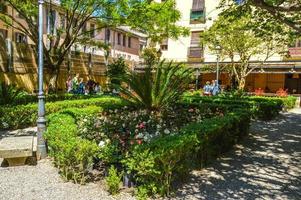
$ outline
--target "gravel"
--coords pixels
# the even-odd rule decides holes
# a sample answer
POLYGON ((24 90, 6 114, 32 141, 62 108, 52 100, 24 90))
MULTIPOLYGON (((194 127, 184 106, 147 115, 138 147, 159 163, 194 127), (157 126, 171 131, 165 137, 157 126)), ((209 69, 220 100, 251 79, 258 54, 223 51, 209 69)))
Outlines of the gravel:
POLYGON ((64 182, 58 173, 58 170, 54 167, 49 159, 41 160, 36 166, 27 166, 3 168, 0 168, 0 200, 17 200, 21 199, 24 200, 108 200, 115 199, 130 200, 135 199, 130 194, 122 193, 120 195, 112 197, 106 191, 103 183, 99 182, 95 183, 89 183, 85 185, 74 184, 70 182, 64 182))

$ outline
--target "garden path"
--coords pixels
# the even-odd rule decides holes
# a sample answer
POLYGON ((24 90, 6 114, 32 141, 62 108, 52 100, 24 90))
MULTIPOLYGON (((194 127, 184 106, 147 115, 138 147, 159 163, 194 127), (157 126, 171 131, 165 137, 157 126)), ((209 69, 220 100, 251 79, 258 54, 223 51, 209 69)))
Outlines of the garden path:
MULTIPOLYGON (((72 200, 114 200, 118 199, 123 200, 130 200, 134 198, 129 194, 123 193, 116 197, 110 196, 106 191, 102 182, 92 183, 84 185, 77 185, 70 182, 65 182, 59 174, 58 169, 54 167, 50 159, 44 159, 46 160, 39 161, 37 165, 33 166, 4 167, 0 167, 0 200, 72 200)), ((24 136, 35 135, 36 127, 35 127, 11 131, 0 131, 0 140, 4 137, 24 136)), ((3 160, 0 158, 0 166, 3 160)))
POLYGON ((282 200, 286 199, 293 200, 301 200, 301 109, 295 109, 289 112, 281 114, 277 119, 268 122, 260 121, 252 122, 250 136, 243 141, 242 144, 236 146, 235 149, 225 155, 213 163, 207 168, 200 171, 193 171, 187 183, 180 188, 172 199, 187 199, 191 200, 198 199, 218 200, 225 199, 245 199, 249 200, 256 199, 263 199, 282 200))

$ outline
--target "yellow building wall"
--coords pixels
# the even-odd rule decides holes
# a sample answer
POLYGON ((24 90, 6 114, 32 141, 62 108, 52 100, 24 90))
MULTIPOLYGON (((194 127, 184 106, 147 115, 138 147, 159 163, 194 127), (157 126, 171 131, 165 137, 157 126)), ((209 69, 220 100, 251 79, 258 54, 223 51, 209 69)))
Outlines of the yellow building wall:
MULTIPOLYGON (((3 49, 4 41, 0 42, 0 81, 3 82, 3 81, 9 84, 13 84, 20 88, 27 90, 29 92, 33 92, 37 90, 38 86, 37 87, 38 70, 36 62, 36 54, 32 45, 18 44, 13 43, 13 62, 12 67, 8 67, 8 57, 5 47, 3 49)), ((71 61, 71 67, 68 73, 67 66, 67 60, 62 64, 58 79, 58 88, 61 90, 65 90, 65 83, 68 77, 69 73, 72 75, 79 74, 86 81, 90 78, 103 85, 105 84, 106 80, 105 74, 106 70, 104 63, 104 59, 102 56, 94 55, 92 57, 92 66, 89 70, 89 55, 82 53, 72 54, 71 61)), ((50 80, 50 75, 49 71, 46 64, 44 67, 44 80, 50 80)))

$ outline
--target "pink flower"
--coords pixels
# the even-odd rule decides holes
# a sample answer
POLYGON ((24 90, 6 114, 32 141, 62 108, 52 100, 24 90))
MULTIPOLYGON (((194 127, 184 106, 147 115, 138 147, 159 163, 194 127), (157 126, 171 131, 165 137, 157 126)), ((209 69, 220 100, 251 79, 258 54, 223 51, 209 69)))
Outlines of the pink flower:
POLYGON ((144 129, 145 128, 145 124, 143 122, 138 125, 138 126, 140 129, 144 129))
POLYGON ((194 109, 192 108, 187 111, 189 112, 194 112, 194 109))

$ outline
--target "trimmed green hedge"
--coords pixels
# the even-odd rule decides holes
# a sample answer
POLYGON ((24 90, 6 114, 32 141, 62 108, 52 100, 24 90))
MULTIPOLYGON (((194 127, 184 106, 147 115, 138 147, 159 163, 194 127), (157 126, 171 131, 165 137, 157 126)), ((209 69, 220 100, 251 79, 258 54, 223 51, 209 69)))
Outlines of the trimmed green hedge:
POLYGON ((54 158, 54 163, 59 169, 62 176, 67 180, 72 180, 76 183, 85 183, 88 171, 93 165, 93 159, 97 156, 99 152, 99 148, 95 141, 91 141, 80 137, 80 133, 78 133, 78 127, 76 121, 82 116, 97 114, 99 111, 99 107, 93 106, 92 107, 80 108, 72 108, 64 110, 58 113, 52 114, 49 118, 49 123, 47 131, 45 134, 50 155, 54 158))
MULTIPOLYGON (((104 95, 77 95, 71 94, 65 93, 67 94, 49 94, 45 96, 46 102, 51 102, 67 100, 77 100, 86 99, 97 98, 102 96, 104 95)), ((14 102, 10 102, 8 106, 15 105, 13 106, 19 105, 23 105, 33 103, 37 103, 38 101, 38 97, 35 95, 24 95, 22 96, 17 97, 12 101, 14 102)), ((5 105, 1 100, 0 101, 0 105, 5 105)))
MULTIPOLYGON (((30 104, 26 105, 21 105, 10 107, 0 107, 0 129, 15 129, 28 127, 36 125, 38 106, 37 104, 30 104)), ((84 100, 75 100, 61 101, 50 103, 46 103, 46 114, 48 115, 59 111, 65 109, 74 107, 77 108, 84 108, 90 106, 98 106, 104 108, 119 108, 123 106, 127 105, 127 102, 117 97, 112 97, 104 96, 104 97, 88 99, 84 100)))
POLYGON ((248 134, 250 119, 250 114, 244 110, 237 110, 227 114, 223 117, 217 117, 210 119, 208 119, 200 123, 192 123, 182 129, 179 134, 160 138, 148 144, 137 146, 123 163, 131 173, 133 173, 138 184, 145 189, 151 194, 159 193, 163 195, 169 194, 172 183, 176 178, 181 177, 188 173, 192 167, 198 166, 200 167, 205 165, 208 161, 224 152, 228 150, 244 136, 248 134))
POLYGON ((234 109, 239 108, 248 109, 252 113, 253 117, 265 120, 270 120, 277 116, 281 110, 285 110, 293 108, 295 106, 296 98, 291 96, 286 98, 270 97, 259 97, 255 96, 245 97, 238 98, 238 97, 233 98, 223 97, 210 97, 195 95, 187 95, 183 97, 182 101, 188 103, 205 103, 209 104, 212 103, 220 105, 224 105, 230 108, 234 109))

